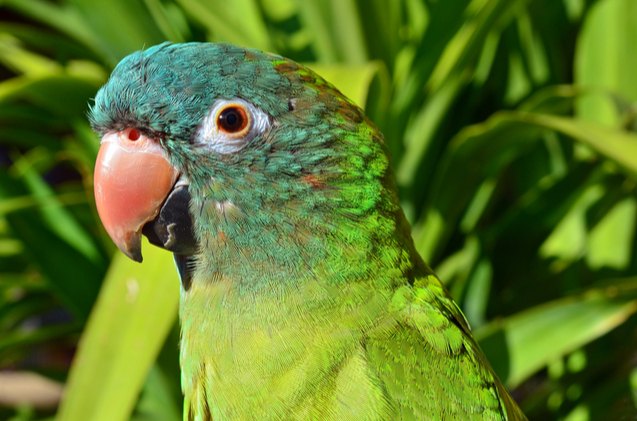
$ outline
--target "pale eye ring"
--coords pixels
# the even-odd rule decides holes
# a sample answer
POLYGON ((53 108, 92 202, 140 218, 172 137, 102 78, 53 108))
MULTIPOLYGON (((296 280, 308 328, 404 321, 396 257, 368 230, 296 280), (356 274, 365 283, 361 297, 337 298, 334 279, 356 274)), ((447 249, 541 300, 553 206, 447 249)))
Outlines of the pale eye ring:
POLYGON ((250 131, 252 120, 250 111, 245 105, 238 103, 229 103, 217 111, 216 118, 216 125, 219 131, 229 136, 236 138, 245 136, 250 131))
POLYGON ((225 99, 220 98, 214 101, 209 111, 200 124, 196 131, 193 139, 195 143, 211 149, 220 154, 228 154, 238 152, 257 136, 264 134, 271 126, 272 121, 269 115, 253 104, 241 98, 225 99))

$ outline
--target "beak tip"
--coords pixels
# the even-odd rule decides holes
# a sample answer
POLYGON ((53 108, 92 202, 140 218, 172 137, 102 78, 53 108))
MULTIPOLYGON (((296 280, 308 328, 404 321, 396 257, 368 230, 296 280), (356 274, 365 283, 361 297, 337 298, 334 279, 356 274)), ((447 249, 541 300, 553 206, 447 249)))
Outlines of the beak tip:
POLYGON ((136 262, 141 263, 142 263, 143 259, 141 252, 141 248, 140 250, 130 251, 129 253, 125 253, 128 257, 136 262))
POLYGON ((141 234, 137 232, 128 235, 121 241, 116 241, 116 243, 121 252, 123 253, 132 260, 141 263, 143 260, 141 249, 141 234))

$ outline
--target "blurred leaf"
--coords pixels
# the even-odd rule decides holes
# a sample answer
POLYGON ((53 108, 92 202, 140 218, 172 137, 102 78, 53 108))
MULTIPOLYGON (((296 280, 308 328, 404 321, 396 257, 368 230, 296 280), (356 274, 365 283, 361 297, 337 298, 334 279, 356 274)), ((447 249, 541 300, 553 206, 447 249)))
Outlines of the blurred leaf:
POLYGON ((31 330, 15 330, 8 334, 5 334, 0 341, 0 359, 7 359, 7 355, 27 352, 29 348, 35 345, 40 345, 55 338, 72 333, 78 332, 78 324, 68 323, 70 324, 59 324, 52 326, 39 327, 31 330))
POLYGON ((98 46, 100 42, 96 35, 87 23, 77 11, 77 10, 67 5, 59 6, 43 0, 31 0, 27 1, 17 0, 4 0, 2 4, 31 18, 41 22, 46 26, 50 26, 57 29, 61 32, 66 34, 95 50, 99 50, 98 46))
POLYGON ((574 139, 590 147, 598 153, 616 163, 632 174, 637 174, 637 134, 624 131, 607 128, 607 127, 585 121, 545 115, 530 115, 522 116, 521 120, 553 130, 557 131, 574 139))
POLYGON ((57 199, 50 187, 35 170, 31 162, 29 162, 27 157, 23 157, 16 160, 15 164, 15 168, 29 190, 32 198, 36 201, 41 214, 41 218, 57 236, 65 241, 81 253, 88 259, 98 264, 101 259, 100 253, 93 242, 89 233, 85 231, 57 199))
POLYGON ((535 372, 549 363, 587 343, 604 335, 622 323, 637 312, 637 279, 633 278, 603 289, 593 290, 579 296, 566 298, 549 303, 501 320, 497 320, 475 331, 475 335, 497 373, 510 387, 514 387, 535 372))
POLYGON ((527 0, 473 0, 469 3, 454 1, 438 2, 436 8, 446 9, 440 13, 449 20, 440 18, 432 23, 420 45, 419 59, 414 62, 414 68, 411 74, 412 79, 406 82, 408 88, 403 98, 398 97, 397 108, 414 106, 423 90, 428 94, 424 104, 420 109, 411 130, 413 134, 407 138, 405 154, 397 169, 397 177, 399 184, 407 185, 409 180, 413 179, 419 164, 424 158, 433 136, 463 85, 470 81, 486 40, 491 32, 497 33, 504 27, 527 0), (433 46, 433 53, 425 53, 433 46))
MULTIPOLYGON (((630 0, 606 0, 598 2, 588 15, 578 43, 575 64, 576 82, 582 86, 601 88, 605 91, 615 93, 627 102, 637 101, 637 80, 634 75, 637 64, 637 55, 628 53, 637 42, 637 2, 630 0)), ((609 101, 607 97, 598 95, 581 97, 577 104, 578 115, 589 121, 603 123, 613 126, 623 123, 616 103, 609 101)))
POLYGON ((122 254, 117 254, 105 279, 101 293, 89 320, 70 374, 64 399, 57 416, 57 420, 127 420, 130 416, 141 388, 170 328, 176 319, 179 293, 179 281, 170 254, 144 241, 144 265, 135 263, 122 254), (126 381, 122 381, 122 376, 126 376, 126 381))
POLYGON ((350 64, 361 64, 367 60, 367 48, 355 0, 329 0, 320 2, 297 1, 301 17, 308 28, 319 62, 331 64, 337 61, 350 64))
POLYGON ((146 6, 156 22, 158 26, 164 34, 165 38, 173 42, 184 42, 187 29, 185 18, 182 14, 177 11, 175 7, 170 7, 173 5, 166 5, 159 0, 145 0, 146 6))
POLYGON ((219 0, 177 0, 190 17, 208 29, 209 33, 218 41, 229 42, 244 46, 272 51, 269 35, 261 14, 257 0, 237 0, 230 2, 219 0), (239 9, 241 13, 236 13, 239 9))
POLYGON ((46 76, 14 78, 0 83, 0 101, 12 99, 19 96, 27 99, 44 108, 49 112, 59 117, 68 117, 86 113, 88 103, 87 98, 95 93, 97 84, 84 79, 65 75, 66 76, 46 76), (64 101, 59 100, 64 97, 64 101))
POLYGON ((141 414, 131 418, 136 421, 147 420, 169 420, 180 421, 182 418, 181 413, 182 407, 176 405, 171 395, 172 387, 179 377, 178 375, 174 378, 169 378, 156 366, 151 369, 147 380, 146 385, 139 403, 138 412, 141 414))
POLYGON ((584 193, 580 195, 569 212, 559 223, 551 234, 542 245, 539 251, 540 255, 544 257, 553 257, 561 260, 572 261, 582 257, 586 251, 588 227, 586 221, 586 214, 589 209, 604 193, 602 187, 598 185, 592 185, 584 193))
POLYGON ((161 350, 155 364, 150 371, 141 394, 139 404, 132 419, 136 421, 149 420, 180 420, 183 404, 183 398, 179 381, 181 377, 179 365, 179 349, 175 344, 179 343, 180 331, 179 325, 176 320, 161 350))
POLYGON ((367 102, 370 88, 374 78, 378 78, 380 86, 376 89, 383 91, 386 95, 388 88, 388 81, 380 63, 373 62, 362 65, 334 65, 308 64, 312 69, 328 81, 333 84, 347 97, 351 99, 360 107, 364 108, 367 102))
POLYGON ((573 119, 541 114, 522 112, 500 112, 490 118, 487 122, 465 129, 455 138, 436 175, 429 200, 432 206, 425 220, 416 229, 415 237, 418 249, 427 260, 435 256, 435 247, 443 246, 457 220, 465 209, 477 188, 486 177, 497 175, 503 166, 515 156, 522 153, 529 142, 537 142, 541 134, 548 130, 559 132, 593 149, 601 155, 614 161, 631 174, 637 174, 637 134, 607 128, 599 125, 573 119))
POLYGON ((625 269, 629 266, 630 260, 634 250, 632 245, 634 240, 635 228, 635 219, 637 215, 637 206, 634 198, 627 198, 616 204, 590 232, 588 246, 587 261, 592 269, 598 269, 604 267, 618 269, 625 269))
POLYGON ((90 31, 96 48, 106 60, 107 64, 114 66, 123 56, 165 40, 156 24, 141 1, 133 1, 113 0, 106 2, 98 2, 87 0, 69 0, 67 3, 69 8, 76 12, 90 31), (113 30, 112 24, 117 24, 117 30, 113 30))
POLYGON ((0 34, 0 61, 6 66, 17 73, 34 75, 43 74, 57 73, 61 71, 61 66, 55 61, 33 53, 19 47, 16 39, 7 34, 0 34))
MULTIPOLYGON (((5 216, 9 229, 25 246, 25 252, 40 269, 50 282, 49 285, 74 314, 81 319, 87 317, 98 291, 104 263, 102 259, 90 259, 58 235, 59 231, 55 221, 46 222, 35 209, 29 208, 19 211, 21 205, 5 216)), ((23 186, 13 178, 0 171, 0 194, 4 197, 21 197, 24 193, 23 186)))

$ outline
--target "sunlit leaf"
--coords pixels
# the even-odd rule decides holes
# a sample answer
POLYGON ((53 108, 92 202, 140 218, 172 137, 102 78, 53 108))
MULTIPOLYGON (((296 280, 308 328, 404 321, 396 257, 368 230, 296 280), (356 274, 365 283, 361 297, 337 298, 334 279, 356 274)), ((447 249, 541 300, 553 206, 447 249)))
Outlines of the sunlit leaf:
POLYGON ((513 388, 529 376, 552 361, 607 333, 622 323, 637 312, 637 279, 618 282, 615 286, 604 289, 590 291, 582 295, 558 300, 501 320, 497 320, 475 332, 476 336, 496 371, 513 388))
POLYGON ((423 223, 422 228, 418 227, 416 237, 419 249, 427 258, 436 255, 433 248, 442 246, 454 223, 464 210, 480 183, 488 177, 495 174, 515 156, 524 152, 530 142, 538 142, 542 133, 546 131, 555 131, 591 148, 601 155, 615 162, 630 174, 637 174, 637 134, 612 129, 589 122, 543 114, 520 112, 503 112, 495 115, 486 122, 466 129, 455 138, 436 176, 430 198, 432 207, 423 223), (443 214, 446 227, 433 228, 433 222, 442 220, 443 214))
POLYGON ((116 256, 105 279, 101 293, 89 320, 70 374, 64 399, 57 417, 60 421, 85 419, 112 421, 127 420, 130 416, 141 388, 168 332, 176 319, 179 290, 179 281, 170 254, 144 241, 144 265, 136 264, 121 253, 116 256))
POLYGON ((596 95, 585 96, 579 99, 577 109, 578 115, 587 120, 616 126, 623 123, 621 113, 627 111, 617 107, 637 101, 637 81, 634 76, 634 70, 637 66, 637 56, 629 53, 637 41, 637 3, 632 0, 605 0, 596 4, 587 18, 579 40, 575 63, 576 81, 580 86, 597 88, 602 92, 613 93, 625 103, 612 102, 608 96, 596 95))
POLYGON ((259 4, 254 0, 239 0, 232 2, 217 0, 206 1, 200 0, 178 0, 178 2, 189 15, 194 20, 205 26, 211 35, 210 40, 213 36, 215 40, 234 43, 248 47, 257 48, 265 50, 273 50, 262 16, 259 12, 259 4), (235 13, 238 9, 241 13, 235 13))
POLYGON ((378 89, 387 89, 386 85, 388 82, 384 77, 382 66, 378 63, 367 63, 369 64, 356 66, 352 65, 331 65, 309 64, 310 67, 324 78, 332 83, 346 96, 351 99, 358 105, 364 108, 368 98, 370 87, 374 78, 378 78, 383 85, 378 89))

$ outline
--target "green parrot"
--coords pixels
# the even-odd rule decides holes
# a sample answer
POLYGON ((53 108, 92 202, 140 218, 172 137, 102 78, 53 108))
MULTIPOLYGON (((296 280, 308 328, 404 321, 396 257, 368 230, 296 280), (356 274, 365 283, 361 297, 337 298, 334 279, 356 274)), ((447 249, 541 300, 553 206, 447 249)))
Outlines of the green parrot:
POLYGON ((180 358, 185 420, 297 420, 526 419, 497 377, 473 337, 466 319, 436 276, 416 252, 397 195, 382 134, 355 104, 310 69, 280 56, 225 44, 203 43, 163 44, 131 54, 122 60, 96 96, 90 115, 92 126, 102 139, 95 170, 95 194, 99 215, 111 239, 131 258, 141 262, 141 235, 173 253, 181 280, 180 311, 181 331, 180 358))

